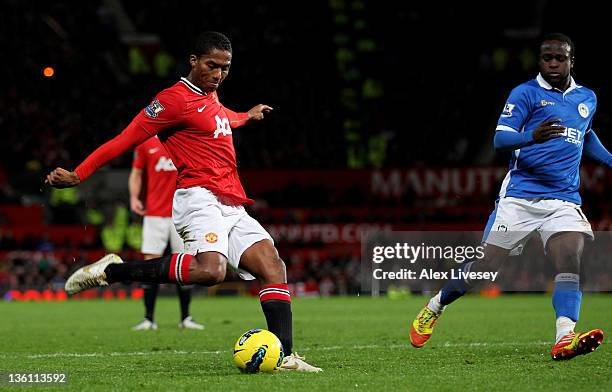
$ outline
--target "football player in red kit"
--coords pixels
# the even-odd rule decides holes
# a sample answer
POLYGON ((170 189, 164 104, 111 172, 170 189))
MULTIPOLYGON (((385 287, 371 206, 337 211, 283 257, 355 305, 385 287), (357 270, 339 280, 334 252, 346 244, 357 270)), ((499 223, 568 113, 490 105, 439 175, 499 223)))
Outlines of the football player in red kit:
MULTIPOLYGON (((133 212, 143 217, 143 227, 141 251, 145 261, 161 257, 169 246, 172 253, 179 253, 184 251, 184 245, 174 226, 172 219, 172 201, 176 185, 177 171, 172 161, 156 135, 141 144, 134 150, 134 157, 128 183, 130 196, 130 207, 133 212)), ((154 316, 155 304, 159 287, 159 283, 143 283, 144 293, 145 316, 143 320, 133 327, 134 331, 157 330, 157 325, 154 316)), ((179 328, 198 330, 203 330, 204 326, 198 323, 190 316, 189 307, 191 300, 191 286, 177 285, 181 314, 179 328)))
POLYGON ((46 182, 57 188, 76 186, 112 159, 152 137, 157 135, 178 170, 177 187, 173 201, 173 221, 185 244, 185 252, 146 261, 136 261, 125 263, 116 255, 108 255, 94 264, 79 269, 66 281, 66 292, 71 293, 123 281, 214 285, 224 280, 228 263, 239 271, 244 279, 258 278, 262 285, 259 297, 269 330, 278 336, 286 354, 280 369, 317 372, 322 370, 310 365, 292 351, 292 318, 290 293, 287 286, 285 265, 279 256, 271 237, 257 221, 248 215, 243 206, 254 202, 246 196, 239 179, 232 137, 232 130, 250 121, 260 121, 273 108, 260 103, 244 113, 237 113, 223 106, 219 101, 216 90, 229 73, 232 57, 232 47, 228 38, 217 32, 205 32, 199 36, 189 60, 191 72, 174 85, 160 92, 148 106, 118 135, 98 148, 72 172, 58 167, 47 176, 46 182))

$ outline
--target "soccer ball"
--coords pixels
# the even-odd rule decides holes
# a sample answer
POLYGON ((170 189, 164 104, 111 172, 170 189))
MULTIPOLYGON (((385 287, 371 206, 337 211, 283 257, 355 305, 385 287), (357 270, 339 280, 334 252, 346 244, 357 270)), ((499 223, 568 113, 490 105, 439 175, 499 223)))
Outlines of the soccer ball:
POLYGON ((242 371, 248 373, 255 373, 260 372, 271 373, 277 370, 284 358, 284 353, 282 345, 279 339, 272 332, 261 329, 252 329, 241 335, 234 346, 233 360, 237 367, 242 371))

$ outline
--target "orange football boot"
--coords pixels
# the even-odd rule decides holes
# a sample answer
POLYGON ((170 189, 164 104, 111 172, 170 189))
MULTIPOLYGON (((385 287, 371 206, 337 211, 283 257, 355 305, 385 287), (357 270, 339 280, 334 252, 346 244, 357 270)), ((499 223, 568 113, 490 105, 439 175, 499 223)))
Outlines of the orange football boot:
POLYGON ((424 346, 431 336, 434 327, 438 319, 439 315, 435 313, 426 306, 425 306, 416 317, 411 326, 410 331, 410 341, 413 347, 418 348, 424 346))
POLYGON ((578 333, 572 332, 562 337, 553 347, 551 353, 552 360, 568 360, 580 355, 584 355, 594 351, 603 341, 604 335, 601 329, 595 329, 584 333, 578 333))

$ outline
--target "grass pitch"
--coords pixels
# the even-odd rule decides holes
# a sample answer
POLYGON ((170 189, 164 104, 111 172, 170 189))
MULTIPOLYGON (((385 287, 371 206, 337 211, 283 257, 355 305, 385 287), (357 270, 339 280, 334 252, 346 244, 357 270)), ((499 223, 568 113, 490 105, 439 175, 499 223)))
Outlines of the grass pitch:
MULTIPOLYGON (((193 317, 206 325, 205 331, 182 331, 178 329, 178 300, 174 298, 159 298, 157 306, 158 331, 133 332, 129 329, 141 319, 143 308, 141 301, 70 301, 62 303, 0 303, 0 372, 68 372, 68 385, 45 390, 154 390, 183 391, 202 390, 230 391, 241 390, 258 391, 415 390, 481 391, 501 390, 612 391, 612 353, 607 340, 596 352, 564 362, 553 362, 549 357, 554 331, 554 315, 548 295, 509 295, 498 298, 465 297, 451 306, 439 321, 431 341, 421 350, 409 346, 408 327, 425 300, 422 296, 396 301, 385 298, 364 298, 294 299, 294 348, 312 364, 323 367, 324 373, 314 374, 287 373, 244 375, 235 368, 231 359, 234 341, 247 329, 266 326, 257 298, 195 298, 192 304, 193 317)), ((608 334, 612 333, 612 295, 584 295, 578 330, 600 327, 608 334)), ((3 384, 0 389, 13 390, 18 387, 3 384)))

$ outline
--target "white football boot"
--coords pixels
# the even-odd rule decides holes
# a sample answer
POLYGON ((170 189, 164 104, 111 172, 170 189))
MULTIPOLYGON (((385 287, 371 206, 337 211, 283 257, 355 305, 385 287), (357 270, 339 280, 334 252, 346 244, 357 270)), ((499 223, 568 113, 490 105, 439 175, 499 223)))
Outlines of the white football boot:
POLYGON ((179 328, 183 329, 200 330, 204 330, 205 327, 201 324, 197 323, 191 316, 188 316, 178 324, 179 328))
POLYGON ((89 265, 80 268, 69 277, 65 284, 65 290, 67 294, 75 294, 90 288, 104 286, 108 286, 108 282, 106 280, 105 268, 110 264, 115 263, 123 263, 123 260, 118 256, 114 254, 108 254, 98 261, 89 265))
POLYGON ((146 318, 142 320, 142 321, 132 328, 133 332, 134 331, 157 330, 157 323, 146 318))
POLYGON ((284 358, 279 370, 292 370, 308 372, 321 372, 322 369, 311 365, 305 362, 305 358, 300 356, 294 352, 284 358))

